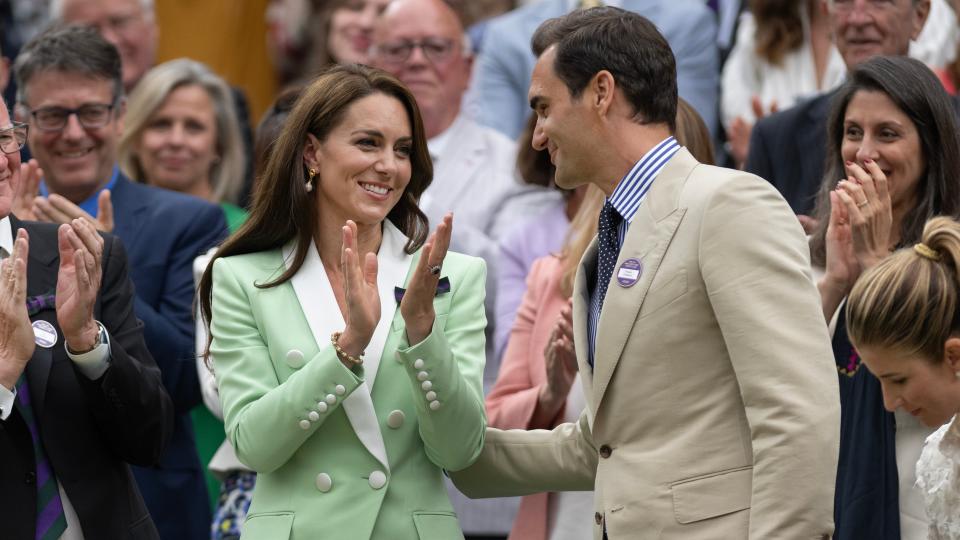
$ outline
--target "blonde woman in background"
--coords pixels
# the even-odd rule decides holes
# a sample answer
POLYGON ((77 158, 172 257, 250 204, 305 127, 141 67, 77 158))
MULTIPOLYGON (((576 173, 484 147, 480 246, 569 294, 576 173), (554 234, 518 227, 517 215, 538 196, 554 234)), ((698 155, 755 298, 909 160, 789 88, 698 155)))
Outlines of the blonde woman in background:
POLYGON ((119 144, 119 161, 124 172, 136 181, 193 195, 219 204, 224 211, 230 231, 234 230, 245 220, 245 212, 234 204, 242 187, 244 172, 243 149, 231 91, 224 81, 203 64, 187 59, 178 59, 156 66, 147 73, 130 97, 125 118, 125 130, 119 144))
POLYGON ((929 521, 929 539, 934 540, 960 540, 960 426, 956 415, 960 408, 960 277, 960 223, 945 217, 937 217, 926 223, 920 243, 902 248, 868 271, 859 279, 849 295, 847 310, 847 326, 850 339, 860 353, 864 365, 880 380, 885 408, 889 411, 903 409, 931 428, 940 428, 927 438, 916 467, 917 482, 929 521))
MULTIPOLYGON (((246 218, 246 211, 233 204, 242 188, 245 167, 242 144, 231 91, 226 83, 203 64, 187 59, 178 59, 156 66, 147 73, 131 95, 127 108, 125 130, 119 142, 119 159, 122 170, 133 180, 163 188, 190 194, 221 205, 230 231, 234 231, 246 218)), ((205 467, 225 440, 223 422, 213 416, 205 406, 199 404, 191 413, 198 454, 205 467)), ((205 468, 205 475, 212 506, 216 509, 222 481, 205 468)))

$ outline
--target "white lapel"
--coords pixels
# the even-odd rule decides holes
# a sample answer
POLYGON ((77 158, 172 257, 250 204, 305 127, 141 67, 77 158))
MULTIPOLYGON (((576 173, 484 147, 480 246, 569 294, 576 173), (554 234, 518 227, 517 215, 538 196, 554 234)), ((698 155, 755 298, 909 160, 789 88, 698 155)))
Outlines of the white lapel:
MULTIPOLYGON (((386 473, 390 470, 385 447, 373 404, 371 393, 397 307, 394 295, 394 286, 403 286, 413 257, 403 252, 407 239, 391 222, 385 221, 383 227, 383 236, 378 256, 378 287, 381 305, 381 317, 364 355, 364 370, 365 380, 343 403, 343 408, 357 436, 367 449, 385 467, 386 473)), ((329 336, 335 331, 342 330, 345 324, 315 245, 311 241, 309 251, 302 267, 291 279, 291 283, 318 347, 323 348, 329 343, 329 336)), ((283 250, 284 263, 288 268, 294 254, 294 243, 289 243, 283 250)))

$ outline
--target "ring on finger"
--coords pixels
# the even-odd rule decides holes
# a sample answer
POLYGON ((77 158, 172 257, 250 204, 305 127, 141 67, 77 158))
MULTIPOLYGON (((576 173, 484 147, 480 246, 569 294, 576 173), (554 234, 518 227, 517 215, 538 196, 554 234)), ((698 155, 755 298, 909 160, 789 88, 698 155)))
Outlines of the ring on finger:
POLYGON ((438 265, 433 265, 429 267, 429 271, 431 275, 439 275, 441 271, 441 265, 437 264, 438 265))

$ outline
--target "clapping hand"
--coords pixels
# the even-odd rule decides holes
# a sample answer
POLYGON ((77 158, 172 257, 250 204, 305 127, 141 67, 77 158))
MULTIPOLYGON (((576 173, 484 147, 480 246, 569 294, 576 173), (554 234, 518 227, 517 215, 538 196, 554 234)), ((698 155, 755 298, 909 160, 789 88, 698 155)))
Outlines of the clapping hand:
POLYGON ((544 352, 547 377, 546 382, 550 392, 556 400, 565 401, 570 388, 578 370, 572 327, 572 300, 568 300, 567 304, 562 309, 555 323, 544 352))
POLYGON ((102 190, 98 197, 98 214, 96 218, 91 215, 69 200, 58 194, 51 194, 47 198, 39 197, 34 198, 33 211, 37 220, 56 223, 68 223, 72 220, 80 218, 87 220, 98 230, 109 233, 113 231, 114 226, 111 194, 109 190, 102 190))
POLYGON ((34 200, 39 197, 39 188, 40 182, 43 176, 43 172, 35 158, 26 163, 21 163, 19 172, 21 180, 18 191, 14 194, 12 209, 12 213, 20 219, 30 221, 38 221, 38 218, 34 211, 34 200))
POLYGON ((78 352, 90 351, 97 344, 98 327, 94 318, 94 308, 100 288, 102 275, 102 259, 104 240, 88 220, 77 218, 66 224, 60 226, 58 230, 58 241, 60 260, 56 291, 56 309, 58 323, 71 350, 78 352))
POLYGON ((555 321, 548 341, 543 351, 546 375, 544 384, 539 387, 536 406, 530 424, 534 428, 549 429, 566 402, 578 370, 572 326, 572 300, 568 300, 555 321))
POLYGON ((405 323, 408 343, 412 345, 418 344, 430 334, 435 318, 433 303, 443 262, 450 244, 453 214, 448 212, 443 218, 432 235, 428 239, 422 248, 419 261, 407 285, 407 289, 400 304, 400 311, 405 323))
POLYGON ((848 179, 841 181, 836 192, 845 207, 852 234, 853 251, 862 271, 871 267, 890 254, 890 239, 892 223, 892 206, 886 176, 874 161, 866 159, 863 166, 852 162, 847 162, 848 179))
POLYGON ((863 167, 851 162, 846 163, 848 178, 840 181, 836 189, 830 193, 831 210, 830 219, 826 233, 826 263, 825 274, 819 285, 825 317, 829 319, 862 272, 875 264, 888 254, 892 221, 892 207, 885 175, 873 160, 866 160, 863 167))
POLYGON ((26 305, 27 287, 27 263, 29 250, 28 235, 24 229, 19 229, 11 255, 0 264, 0 384, 10 390, 14 388, 27 363, 32 356, 35 348, 34 336, 26 305))
POLYGON ((381 308, 377 280, 377 259, 374 253, 367 253, 361 266, 357 245, 357 225, 352 221, 348 220, 342 229, 341 266, 344 282, 346 313, 343 314, 346 326, 337 343, 349 356, 360 356, 371 339, 381 316, 381 308))

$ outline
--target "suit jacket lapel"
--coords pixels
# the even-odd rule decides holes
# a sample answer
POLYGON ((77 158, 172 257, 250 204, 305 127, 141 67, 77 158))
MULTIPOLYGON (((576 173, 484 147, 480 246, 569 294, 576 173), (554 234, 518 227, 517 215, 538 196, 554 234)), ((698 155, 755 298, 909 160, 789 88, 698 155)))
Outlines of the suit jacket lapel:
POLYGON ((588 411, 595 411, 592 388, 594 373, 588 362, 588 317, 590 301, 588 282, 588 276, 592 276, 596 270, 597 258, 597 240, 595 236, 580 261, 575 278, 573 290, 573 325, 575 350, 588 411))
POLYGON ((599 407, 610 380, 619 362, 628 337, 633 329, 644 300, 671 241, 686 210, 677 207, 678 194, 689 172, 698 164, 688 151, 681 149, 664 167, 630 225, 605 297, 598 324, 596 344, 594 374, 592 385, 596 411, 599 407), (638 280, 632 287, 622 287, 617 281, 617 272, 626 259, 635 259, 641 262, 641 273, 638 280))
MULTIPOLYGON (((59 254, 58 245, 49 241, 50 236, 35 235, 30 237, 30 249, 27 268, 28 278, 27 296, 38 296, 55 291, 58 268, 57 262, 59 254)), ((53 349, 37 346, 26 368, 26 374, 31 393, 35 417, 42 419, 47 385, 53 360, 53 349)), ((31 321, 44 319, 54 325, 58 333, 58 337, 54 347, 63 347, 63 337, 57 324, 55 312, 50 309, 31 316, 31 321)), ((18 231, 24 224, 11 215, 11 228, 15 239, 18 231)))
MULTIPOLYGON (((407 238, 389 222, 385 222, 383 229, 383 239, 378 255, 378 286, 381 304, 381 318, 368 346, 364 359, 365 382, 356 389, 343 403, 344 410, 355 432, 363 445, 384 467, 386 471, 390 470, 385 447, 372 400, 371 392, 397 307, 393 294, 394 287, 404 283, 412 258, 402 251, 407 238)), ((308 255, 302 267, 291 279, 291 283, 318 347, 325 348, 332 332, 343 328, 344 322, 315 245, 311 243, 308 255)), ((289 244, 283 249, 284 261, 288 266, 293 257, 293 245, 289 244)))

